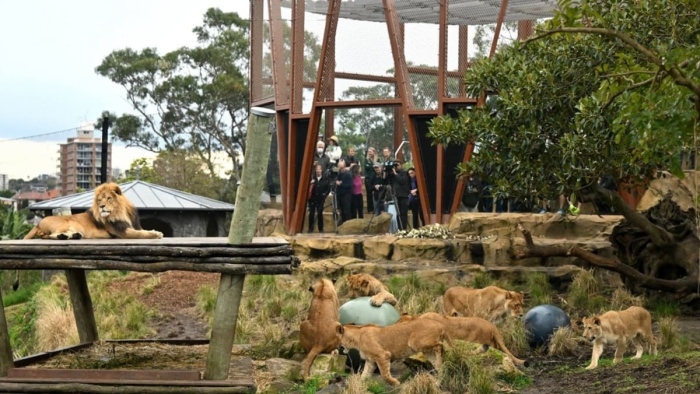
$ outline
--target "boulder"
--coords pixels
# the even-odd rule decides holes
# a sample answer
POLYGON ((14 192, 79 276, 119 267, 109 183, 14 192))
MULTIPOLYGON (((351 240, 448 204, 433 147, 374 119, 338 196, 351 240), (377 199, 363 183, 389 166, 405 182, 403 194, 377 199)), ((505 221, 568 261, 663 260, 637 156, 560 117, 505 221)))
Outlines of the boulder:
POLYGON ((446 260, 451 258, 451 244, 444 240, 431 239, 413 238, 399 238, 393 245, 393 253, 391 257, 392 260, 400 261, 409 258, 418 258, 426 260, 446 260))
POLYGON ((257 237, 263 237, 272 235, 273 233, 286 234, 283 215, 281 210, 275 209, 265 209, 259 211, 257 219, 255 235, 257 237))
POLYGON ((292 247, 296 255, 311 258, 325 258, 339 256, 356 256, 356 249, 362 250, 359 238, 348 236, 320 235, 313 235, 305 236, 303 235, 295 237, 292 247))
POLYGON ((340 271, 350 271, 346 267, 365 262, 364 260, 352 257, 340 256, 335 258, 304 262, 302 262, 298 270, 306 274, 321 274, 328 275, 340 271))
POLYGON ((378 234, 384 234, 389 232, 389 227, 391 222, 392 216, 391 214, 384 212, 377 216, 371 216, 360 219, 352 219, 345 222, 338 227, 337 232, 340 235, 378 234))
POLYGON ((362 243, 363 251, 366 259, 371 260, 376 260, 374 259, 382 260, 389 259, 393 252, 393 245, 398 238, 396 236, 389 234, 377 236, 364 239, 362 243))
POLYGON ((671 174, 666 172, 662 172, 660 177, 652 181, 637 206, 637 211, 644 211, 648 210, 657 204, 666 195, 670 193, 673 201, 677 203, 684 212, 695 206, 694 202, 698 200, 698 192, 700 189, 700 171, 686 171, 684 179, 680 179, 671 174))

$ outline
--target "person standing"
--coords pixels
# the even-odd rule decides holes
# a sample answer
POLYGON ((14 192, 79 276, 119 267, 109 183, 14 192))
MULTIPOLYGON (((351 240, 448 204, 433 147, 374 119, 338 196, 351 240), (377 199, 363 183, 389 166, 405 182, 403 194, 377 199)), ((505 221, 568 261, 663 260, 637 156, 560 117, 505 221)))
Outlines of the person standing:
POLYGON ((397 210, 399 218, 398 229, 403 230, 407 229, 408 225, 408 196, 410 192, 410 181, 407 172, 402 169, 401 165, 398 161, 394 161, 394 165, 392 169, 393 176, 392 185, 393 192, 398 204, 397 210))
POLYGON ((314 165, 322 165, 322 172, 325 173, 329 168, 330 162, 330 158, 324 153, 325 149, 325 143, 322 141, 318 141, 316 147, 316 151, 314 157, 314 165))
POLYGON ((309 205, 308 230, 309 234, 313 232, 315 216, 318 218, 318 231, 323 233, 323 210, 326 197, 330 190, 330 184, 325 172, 323 165, 317 164, 315 167, 315 171, 310 182, 310 189, 308 201, 309 205))
POLYGON ((340 160, 338 164, 338 176, 335 182, 337 186, 337 200, 341 215, 341 219, 338 225, 339 225, 350 219, 350 208, 352 196, 352 183, 353 185, 352 177, 343 160, 340 160))
POLYGON ((475 176, 473 171, 470 171, 466 178, 465 187, 462 200, 463 210, 465 212, 478 212, 478 205, 482 196, 483 186, 480 180, 475 176))
POLYGON ((352 176, 352 193, 350 211, 350 217, 354 219, 355 218, 363 218, 363 199, 362 190, 363 180, 359 170, 359 165, 353 165, 349 170, 352 176))
POLYGON ((410 185, 410 188, 408 204, 412 214, 412 229, 419 229, 419 219, 422 227, 425 225, 425 222, 423 214, 420 203, 420 197, 418 193, 418 187, 415 168, 408 168, 408 173, 410 185))
POLYGON ((364 180, 366 193, 367 203, 367 212, 370 213, 374 212, 374 207, 375 193, 374 182, 376 175, 374 167, 376 163, 376 153, 375 148, 371 147, 368 149, 364 166, 364 180))
POLYGON ((374 174, 374 178, 370 186, 373 191, 373 200, 374 207, 373 211, 374 215, 379 215, 383 212, 387 210, 384 202, 385 198, 385 180, 381 164, 375 163, 373 166, 374 174))
POLYGON ((356 156, 356 150, 354 146, 352 146, 348 148, 348 154, 344 159, 346 166, 350 169, 351 169, 356 166, 360 167, 359 166, 359 161, 356 156))
POLYGON ((338 136, 334 135, 329 138, 328 145, 326 149, 326 154, 328 155, 331 169, 338 167, 338 163, 342 156, 342 150, 339 145, 339 141, 338 136))

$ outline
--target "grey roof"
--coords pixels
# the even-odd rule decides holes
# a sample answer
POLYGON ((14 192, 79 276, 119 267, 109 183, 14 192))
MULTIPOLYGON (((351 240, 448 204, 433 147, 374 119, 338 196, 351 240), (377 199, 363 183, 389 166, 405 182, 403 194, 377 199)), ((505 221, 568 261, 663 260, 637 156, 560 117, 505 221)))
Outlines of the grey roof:
MULTIPOLYGON (((123 193, 134 205, 137 209, 160 210, 189 210, 233 211, 235 205, 216 200, 137 180, 131 182, 120 184, 123 193)), ((77 209, 87 209, 92 205, 95 193, 91 190, 84 192, 43 201, 29 205, 29 210, 48 210, 60 207, 69 207, 77 209)))
MULTIPOLYGON (((502 0, 450 0, 448 4, 448 23, 452 25, 469 25, 494 24, 497 20, 502 0)), ((400 21, 406 23, 426 23, 435 24, 439 23, 439 0, 396 0, 396 11, 400 21)), ((510 0, 508 6, 505 17, 505 21, 533 20, 552 17, 553 11, 557 6, 557 0, 510 0)), ((342 1, 340 8, 340 18, 386 23, 382 0, 354 0, 352 1, 342 1)), ((318 14, 328 14, 328 0, 305 0, 305 11, 318 14)), ((282 6, 291 8, 292 1, 282 0, 282 6)))

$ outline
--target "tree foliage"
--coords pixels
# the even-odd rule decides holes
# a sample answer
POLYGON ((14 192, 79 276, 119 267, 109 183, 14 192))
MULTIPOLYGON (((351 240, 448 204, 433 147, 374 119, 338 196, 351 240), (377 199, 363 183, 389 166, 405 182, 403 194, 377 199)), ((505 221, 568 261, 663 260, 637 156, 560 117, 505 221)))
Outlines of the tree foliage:
POLYGON ((212 177, 207 174, 207 164, 198 157, 184 150, 161 151, 154 161, 141 158, 133 161, 126 175, 120 182, 127 182, 139 180, 210 198, 233 202, 233 190, 226 181, 218 176, 212 177))
POLYGON ((202 25, 193 29, 199 45, 194 47, 183 47, 163 55, 159 54, 157 48, 146 48, 139 51, 129 48, 116 50, 109 54, 96 69, 97 73, 124 87, 127 99, 138 114, 126 114, 114 118, 112 134, 117 140, 152 151, 184 149, 193 152, 205 162, 211 175, 215 174, 214 165, 214 152, 223 151, 230 157, 234 173, 238 173, 238 158, 245 150, 245 124, 248 114, 248 80, 247 76, 249 44, 248 37, 249 22, 235 13, 228 13, 212 7, 205 13, 202 25))
POLYGON ((700 94, 698 8, 693 0, 664 1, 583 1, 577 5, 562 0, 562 10, 552 19, 538 26, 541 36, 524 43, 504 47, 491 59, 481 59, 474 64, 465 77, 468 92, 475 97, 485 91, 492 94, 482 108, 462 111, 456 119, 445 116, 436 119, 431 128, 431 134, 437 142, 450 143, 472 141, 478 144, 479 151, 465 168, 488 174, 502 195, 528 197, 535 193, 550 196, 566 190, 582 190, 595 184, 601 175, 610 174, 620 183, 645 183, 655 176, 658 169, 668 169, 680 175, 679 154, 684 144, 689 144, 698 118, 700 94))
POLYGON ((700 117, 700 9, 696 0, 640 0, 632 2, 620 0, 561 0, 554 18, 538 26, 538 35, 524 42, 504 47, 491 59, 481 59, 475 62, 465 76, 466 89, 473 96, 489 94, 484 106, 459 112, 458 117, 441 116, 432 123, 430 132, 436 143, 474 142, 479 148, 472 161, 463 166, 462 171, 473 170, 487 175, 499 195, 526 198, 575 192, 584 198, 597 197, 610 203, 625 219, 609 237, 618 254, 613 259, 578 248, 547 247, 534 245, 531 238, 522 257, 565 255, 581 257, 592 264, 619 272, 636 286, 684 294, 697 292, 699 248, 697 220, 693 212, 682 212, 670 199, 642 214, 629 207, 617 192, 602 188, 598 181, 604 175, 611 175, 619 185, 646 185, 664 169, 682 177, 680 154, 684 147, 697 143, 698 121, 700 117))

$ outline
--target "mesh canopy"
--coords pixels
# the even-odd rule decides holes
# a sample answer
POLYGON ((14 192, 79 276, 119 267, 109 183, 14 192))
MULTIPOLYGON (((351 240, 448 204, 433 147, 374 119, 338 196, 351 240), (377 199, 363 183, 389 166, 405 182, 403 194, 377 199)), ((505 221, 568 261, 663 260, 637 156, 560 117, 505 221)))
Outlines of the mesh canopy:
MULTIPOLYGON (((476 25, 494 23, 496 22, 502 0, 450 0, 448 23, 452 25, 476 25)), ((439 0, 396 0, 397 15, 402 23, 424 23, 439 24, 439 0)), ((550 17, 557 4, 557 0, 510 0, 508 10, 504 20, 508 22, 524 20, 533 20, 550 17)), ((349 0, 343 1, 340 12, 340 18, 378 22, 385 22, 384 10, 382 0, 349 0)), ((328 9, 328 0, 307 0, 305 8, 307 12, 319 14, 326 14, 328 9)), ((282 1, 283 7, 291 7, 291 1, 282 1)))

